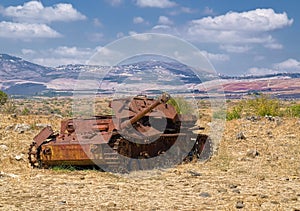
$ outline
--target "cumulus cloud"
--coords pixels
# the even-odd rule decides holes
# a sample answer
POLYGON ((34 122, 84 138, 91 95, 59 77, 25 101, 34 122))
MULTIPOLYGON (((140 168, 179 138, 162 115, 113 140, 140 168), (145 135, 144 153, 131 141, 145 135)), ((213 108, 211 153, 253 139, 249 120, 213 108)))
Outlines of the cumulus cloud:
POLYGON ((48 26, 44 24, 28 23, 21 23, 7 22, 4 21, 0 22, 0 37, 7 38, 12 38, 29 40, 32 38, 54 38, 61 37, 61 35, 57 32, 48 26))
POLYGON ((84 48, 79 48, 74 46, 70 47, 66 46, 58 46, 60 47, 43 50, 23 49, 21 51, 23 55, 22 57, 35 63, 46 66, 55 67, 60 66, 58 65, 77 64, 85 64, 91 56, 95 53, 96 49, 84 48))
POLYGON ((234 53, 244 53, 250 50, 252 48, 248 46, 231 45, 222 45, 221 44, 220 49, 227 51, 225 52, 234 53))
POLYGON ((164 16, 159 16, 158 24, 163 25, 172 25, 173 23, 168 17, 164 16))
POLYGON ((209 60, 213 62, 218 62, 223 61, 221 62, 228 61, 230 60, 230 57, 228 55, 224 54, 216 54, 205 51, 201 51, 202 56, 203 55, 209 60))
POLYGON ((278 71, 273 69, 267 68, 251 67, 253 68, 249 68, 248 71, 250 75, 263 75, 270 74, 274 74, 278 73, 278 71))
POLYGON ((275 73, 284 72, 299 72, 300 70, 300 61, 291 58, 282 62, 273 64, 272 67, 273 68, 267 68, 255 67, 249 68, 248 72, 253 75, 273 74, 275 73))
POLYGON ((164 8, 168 8, 173 7, 177 5, 175 2, 168 0, 136 0, 136 5, 140 7, 149 7, 164 8))
POLYGON ((75 9, 73 8, 72 4, 60 3, 50 7, 44 7, 40 1, 29 1, 22 5, 14 6, 10 6, 1 10, 2 15, 11 18, 15 21, 19 22, 38 23, 48 23, 56 21, 63 21, 67 22, 70 21, 83 20, 87 18, 75 9))
POLYGON ((190 21, 187 28, 187 36, 191 39, 201 42, 235 43, 267 43, 272 44, 276 42, 272 36, 268 32, 289 26, 293 23, 293 19, 289 19, 286 13, 277 13, 272 9, 258 9, 239 13, 237 12, 230 12, 223 15, 218 16, 214 17, 206 17, 201 19, 195 20, 190 21))
POLYGON ((300 71, 300 62, 294 59, 290 58, 291 59, 288 59, 282 62, 274 64, 273 67, 281 71, 291 71, 293 72, 300 71))
POLYGON ((133 20, 134 25, 135 24, 139 24, 144 22, 144 19, 141 17, 134 17, 133 20))

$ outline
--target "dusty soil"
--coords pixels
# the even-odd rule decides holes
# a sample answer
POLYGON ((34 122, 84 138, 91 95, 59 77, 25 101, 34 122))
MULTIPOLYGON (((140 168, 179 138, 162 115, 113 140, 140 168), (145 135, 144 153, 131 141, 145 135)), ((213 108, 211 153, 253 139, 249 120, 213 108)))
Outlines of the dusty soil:
POLYGON ((247 210, 300 210, 300 120, 296 118, 283 118, 271 121, 264 118, 254 121, 243 119, 228 121, 218 150, 211 160, 205 163, 196 163, 182 164, 169 169, 135 172, 123 175, 119 175, 93 170, 83 170, 79 171, 44 169, 32 169, 29 165, 27 159, 27 151, 34 135, 38 133, 37 123, 50 124, 58 130, 60 118, 56 116, 13 116, 0 114, 0 210, 139 210, 234 210, 238 209, 247 210), (15 131, 15 124, 25 123, 31 126, 27 131, 15 131), (246 139, 237 139, 237 135, 242 131, 246 139))

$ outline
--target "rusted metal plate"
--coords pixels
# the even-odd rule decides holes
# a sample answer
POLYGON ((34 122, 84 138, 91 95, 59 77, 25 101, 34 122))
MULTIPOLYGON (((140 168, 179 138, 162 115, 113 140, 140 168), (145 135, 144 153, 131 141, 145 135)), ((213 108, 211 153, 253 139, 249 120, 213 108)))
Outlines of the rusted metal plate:
POLYGON ((51 127, 49 126, 48 126, 43 129, 42 130, 39 134, 34 137, 33 140, 37 143, 37 147, 38 146, 44 141, 52 135, 53 135, 53 131, 51 127))
POLYGON ((68 165, 74 165, 78 166, 85 165, 95 165, 95 162, 100 163, 105 163, 105 160, 103 160, 103 154, 101 148, 100 146, 100 148, 93 144, 81 144, 83 145, 77 144, 68 144, 63 145, 63 144, 50 145, 51 144, 42 146, 41 157, 42 162, 46 165, 63 165, 61 164, 68 165))

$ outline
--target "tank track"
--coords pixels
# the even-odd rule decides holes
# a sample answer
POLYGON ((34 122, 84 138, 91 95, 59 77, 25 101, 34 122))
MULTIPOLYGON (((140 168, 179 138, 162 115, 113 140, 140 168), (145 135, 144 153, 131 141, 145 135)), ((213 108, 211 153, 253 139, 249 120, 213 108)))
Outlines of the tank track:
MULTIPOLYGON (((129 154, 134 148, 136 144, 128 140, 132 140, 132 138, 128 137, 125 138, 119 135, 110 146, 117 153, 115 154, 119 155, 114 158, 119 158, 119 161, 115 160, 120 164, 120 169, 127 169, 128 171, 139 170, 145 170, 149 169, 149 161, 146 160, 151 157, 147 151, 142 151, 139 155, 133 154, 129 154), (124 163, 123 159, 119 156, 124 156, 132 159, 128 163, 124 163)), ((183 163, 190 162, 194 160, 203 162, 207 161, 212 157, 213 153, 213 145, 211 140, 208 136, 204 135, 198 135, 197 139, 193 148, 183 160, 177 160, 178 163, 183 163)), ((158 151, 156 156, 158 156, 165 153, 168 149, 164 150, 166 151, 162 150, 158 151)), ((166 165, 163 163, 157 163, 158 168, 166 165)), ((168 137, 161 136, 165 139, 170 138, 168 137)), ((115 163, 112 167, 116 169, 115 163)), ((176 157, 173 157, 169 159, 176 159, 176 157)), ((183 138, 186 139, 185 135, 183 138)), ((169 140, 170 142, 173 140, 169 140)))
POLYGON ((44 144, 48 143, 53 140, 51 139, 47 139, 39 146, 37 146, 36 142, 32 142, 29 148, 28 153, 28 158, 30 165, 34 168, 41 168, 45 166, 43 164, 40 157, 41 153, 41 146, 44 144))
POLYGON ((32 142, 29 148, 28 153, 28 158, 30 165, 34 168, 40 168, 41 166, 41 162, 40 157, 41 147, 38 147, 36 143, 37 142, 32 142))

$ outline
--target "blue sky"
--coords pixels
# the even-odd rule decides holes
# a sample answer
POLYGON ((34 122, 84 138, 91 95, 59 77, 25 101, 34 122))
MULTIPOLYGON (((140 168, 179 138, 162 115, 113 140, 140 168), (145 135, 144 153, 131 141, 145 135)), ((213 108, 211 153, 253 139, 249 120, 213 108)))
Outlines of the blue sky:
POLYGON ((117 39, 138 33, 164 33, 171 34, 188 41, 201 50, 203 54, 210 60, 215 67, 217 72, 230 75, 253 74, 260 74, 278 72, 300 72, 300 56, 299 52, 300 34, 300 15, 299 10, 300 2, 295 0, 286 1, 280 0, 253 0, 249 1, 231 0, 226 1, 208 0, 187 0, 183 1, 165 0, 89 0, 82 1, 58 0, 25 1, 21 0, 1 0, 0 5, 0 35, 1 53, 12 54, 42 65, 55 66, 72 63, 85 63, 100 47, 104 46, 117 39))

